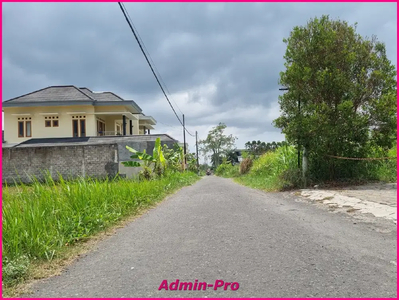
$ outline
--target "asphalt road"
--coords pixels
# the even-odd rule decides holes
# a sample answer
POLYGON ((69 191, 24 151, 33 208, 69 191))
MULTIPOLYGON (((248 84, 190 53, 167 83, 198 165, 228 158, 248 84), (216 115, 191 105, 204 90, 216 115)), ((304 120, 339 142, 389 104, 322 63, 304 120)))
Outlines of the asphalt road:
POLYGON ((61 275, 40 282, 33 287, 34 293, 27 297, 106 297, 110 298, 163 297, 263 297, 396 297, 397 270, 396 265, 396 226, 387 224, 389 230, 380 231, 373 224, 358 222, 348 215, 328 212, 308 203, 297 201, 296 197, 287 193, 266 193, 241 186, 231 180, 211 176, 202 179, 192 186, 184 188, 127 226, 118 230, 117 234, 99 243, 96 250, 86 255, 72 265, 61 275), (165 279, 169 289, 171 282, 191 282, 197 290, 158 290, 165 279), (195 280, 212 285, 224 285, 216 289, 208 285, 205 290, 199 290, 195 280))

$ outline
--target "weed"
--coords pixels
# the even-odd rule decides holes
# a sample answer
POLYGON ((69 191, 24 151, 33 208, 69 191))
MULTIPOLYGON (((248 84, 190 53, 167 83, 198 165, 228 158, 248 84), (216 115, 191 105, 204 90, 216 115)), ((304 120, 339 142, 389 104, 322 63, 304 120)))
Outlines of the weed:
POLYGON ((7 285, 14 284, 21 282, 21 280, 23 280, 27 273, 29 265, 30 262, 28 257, 25 255, 23 255, 18 257, 11 260, 12 259, 6 258, 8 257, 3 258, 2 265, 2 280, 3 284, 7 285))
POLYGON ((241 175, 246 174, 249 172, 253 164, 253 160, 251 158, 247 157, 240 163, 240 173, 241 175))
POLYGON ((235 177, 239 176, 239 169, 238 165, 233 166, 231 163, 227 162, 219 165, 214 173, 218 176, 226 177, 230 178, 231 177, 235 177))

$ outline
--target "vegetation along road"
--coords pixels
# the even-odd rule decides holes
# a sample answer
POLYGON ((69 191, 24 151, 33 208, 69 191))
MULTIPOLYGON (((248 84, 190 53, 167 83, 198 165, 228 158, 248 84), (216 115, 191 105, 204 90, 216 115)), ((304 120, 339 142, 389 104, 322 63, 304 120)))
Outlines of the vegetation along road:
POLYGON ((122 229, 113 236, 99 243, 97 249, 74 263, 61 275, 46 280, 33 286, 34 293, 27 297, 338 297, 396 297, 396 225, 388 220, 384 223, 355 221, 349 214, 333 213, 303 201, 292 193, 267 193, 239 185, 231 180, 209 175, 195 184, 184 188, 122 229), (205 290, 198 288, 200 282, 208 283, 205 290), (170 285, 178 279, 177 290, 172 290, 176 285, 170 285), (385 230, 380 230, 379 226, 385 226, 385 230))

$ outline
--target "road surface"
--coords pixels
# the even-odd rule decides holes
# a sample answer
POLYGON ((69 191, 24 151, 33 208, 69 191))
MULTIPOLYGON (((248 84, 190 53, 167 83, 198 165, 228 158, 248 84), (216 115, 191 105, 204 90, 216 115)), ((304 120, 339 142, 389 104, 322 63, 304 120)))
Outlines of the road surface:
POLYGON ((396 297, 396 226, 393 222, 377 223, 358 222, 348 214, 328 212, 303 201, 290 193, 266 193, 239 185, 228 179, 211 176, 202 179, 192 186, 184 188, 122 229, 113 236, 99 243, 96 250, 86 255, 70 266, 62 275, 47 279, 33 286, 34 293, 27 297, 105 297, 109 298, 164 297, 262 297, 266 298, 279 297, 396 297))

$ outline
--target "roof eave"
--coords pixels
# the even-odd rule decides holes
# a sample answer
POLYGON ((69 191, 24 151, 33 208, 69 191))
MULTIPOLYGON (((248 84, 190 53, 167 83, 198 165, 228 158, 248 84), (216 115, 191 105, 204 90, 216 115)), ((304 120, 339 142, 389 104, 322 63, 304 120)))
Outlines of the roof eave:
POLYGON ((94 102, 94 106, 121 106, 119 105, 126 106, 131 105, 135 110, 141 113, 142 111, 142 110, 134 101, 130 101, 124 100, 126 101, 96 101, 94 102))
POLYGON ((157 123, 155 119, 151 116, 147 116, 141 117, 140 115, 139 121, 142 121, 142 123, 147 123, 152 125, 156 125, 157 123))
POLYGON ((39 107, 46 106, 61 106, 82 105, 93 105, 93 101, 47 101, 43 101, 41 102, 29 102, 25 103, 17 102, 3 102, 2 105, 3 108, 8 107, 34 107, 41 106, 39 107))
POLYGON ((136 111, 141 112, 141 108, 133 101, 61 101, 46 101, 48 102, 42 101, 44 102, 29 102, 25 103, 19 102, 3 102, 2 105, 3 108, 10 107, 30 107, 61 106, 67 106, 82 105, 105 106, 132 106, 136 111))

